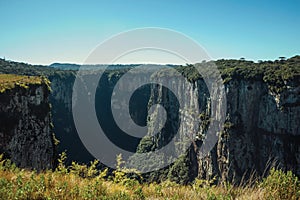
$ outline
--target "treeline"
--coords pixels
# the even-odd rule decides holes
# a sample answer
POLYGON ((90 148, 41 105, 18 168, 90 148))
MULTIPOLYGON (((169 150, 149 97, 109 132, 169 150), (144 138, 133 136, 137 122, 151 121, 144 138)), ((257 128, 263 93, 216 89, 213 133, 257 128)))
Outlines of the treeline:
MULTIPOLYGON (((225 83, 233 79, 259 80, 268 83, 275 92, 280 92, 289 84, 299 84, 300 76, 300 56, 295 56, 286 60, 283 56, 279 60, 271 61, 257 61, 259 62, 248 61, 244 59, 231 59, 227 60, 223 59, 215 61, 203 62, 196 65, 216 65, 220 72, 225 83)), ((9 61, 0 58, 0 73, 27 75, 50 76, 56 74, 60 74, 62 77, 64 73, 74 72, 77 70, 70 70, 72 65, 73 64, 68 64, 67 70, 63 70, 56 66, 62 65, 64 69, 66 64, 59 64, 57 63, 52 67, 40 65, 32 65, 24 63, 9 61)), ((170 66, 175 68, 191 81, 194 81, 202 77, 201 76, 190 63, 184 66, 170 66)), ((122 74, 130 68, 137 66, 135 65, 116 65, 115 68, 111 67, 108 73, 111 73, 111 77, 115 73, 122 74)), ((75 69, 79 69, 78 65, 75 65, 75 69)))

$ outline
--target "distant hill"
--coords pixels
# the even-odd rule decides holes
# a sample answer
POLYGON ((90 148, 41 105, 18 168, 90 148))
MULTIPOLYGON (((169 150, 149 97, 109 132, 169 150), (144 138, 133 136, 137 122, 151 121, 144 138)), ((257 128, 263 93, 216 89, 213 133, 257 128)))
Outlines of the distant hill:
POLYGON ((58 69, 67 70, 78 70, 80 67, 81 66, 77 64, 65 63, 54 63, 48 66, 51 67, 58 69))
MULTIPOLYGON (((96 69, 94 68, 99 68, 99 69, 107 67, 107 65, 105 64, 101 64, 87 65, 83 65, 68 63, 54 63, 50 65, 49 66, 49 67, 62 70, 80 70, 78 69, 82 66, 84 66, 87 68, 96 69)), ((114 65, 109 65, 109 69, 117 69, 132 68, 143 64, 112 64, 114 65)), ((174 67, 179 66, 177 65, 176 65, 169 64, 165 66, 174 67)), ((153 64, 149 64, 147 65, 151 65, 153 64)))

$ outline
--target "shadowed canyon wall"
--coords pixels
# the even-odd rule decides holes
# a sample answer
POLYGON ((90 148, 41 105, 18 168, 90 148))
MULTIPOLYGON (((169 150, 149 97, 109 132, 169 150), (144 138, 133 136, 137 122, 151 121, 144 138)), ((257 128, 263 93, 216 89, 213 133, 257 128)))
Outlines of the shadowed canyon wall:
POLYGON ((5 157, 7 157, 18 166, 24 168, 29 168, 38 170, 54 168, 55 148, 53 138, 52 120, 51 116, 49 99, 50 89, 46 83, 42 82, 41 84, 31 84, 28 86, 15 86, 0 93, 0 152, 4 153, 5 157))

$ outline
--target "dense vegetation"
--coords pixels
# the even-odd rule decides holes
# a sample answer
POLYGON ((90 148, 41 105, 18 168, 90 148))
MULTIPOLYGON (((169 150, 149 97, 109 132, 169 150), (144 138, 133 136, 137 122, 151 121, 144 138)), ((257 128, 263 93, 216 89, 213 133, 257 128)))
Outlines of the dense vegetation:
POLYGON ((247 183, 236 186, 229 183, 223 183, 216 186, 209 181, 196 179, 194 182, 188 185, 179 185, 169 180, 159 183, 141 183, 135 178, 131 178, 122 171, 122 161, 120 156, 118 156, 118 165, 116 170, 108 177, 107 170, 99 171, 96 169, 97 161, 91 162, 90 166, 82 165, 73 162, 71 166, 67 167, 63 164, 66 158, 65 154, 61 154, 58 166, 55 170, 40 172, 26 170, 17 168, 10 160, 4 159, 0 155, 0 198, 3 199, 123 199, 214 199, 286 199, 295 200, 300 198, 300 183, 297 177, 290 172, 284 172, 280 170, 271 170, 268 176, 260 181, 252 180, 247 183))
MULTIPOLYGON (((212 62, 207 62, 199 63, 198 65, 208 66, 213 64, 217 66, 225 83, 227 83, 231 80, 241 80, 262 81, 267 83, 272 91, 276 93, 280 93, 288 86, 299 85, 300 81, 300 56, 296 56, 288 59, 281 58, 281 60, 269 61, 260 61, 256 63, 252 61, 247 61, 243 59, 237 60, 232 59, 230 60, 219 60, 212 62)), ((197 71, 191 67, 192 65, 185 66, 179 67, 179 71, 180 71, 191 81, 195 81, 201 77, 197 71)))
POLYGON ((2 59, 0 59, 0 73, 7 74, 30 75, 29 76, 37 75, 38 76, 44 75, 44 76, 48 75, 53 74, 56 70, 52 68, 38 65, 32 65, 25 63, 15 62, 2 59))
POLYGON ((222 60, 216 61, 216 64, 220 69, 225 79, 230 80, 231 78, 235 78, 255 80, 262 80, 267 83, 274 92, 278 93, 283 91, 287 86, 292 84, 299 85, 300 75, 300 56, 296 56, 286 60, 282 57, 281 60, 271 61, 259 61, 258 63, 254 63, 250 61, 236 60, 222 60))
MULTIPOLYGON (((269 84, 270 88, 277 93, 281 92, 286 87, 293 82, 297 85, 299 84, 300 76, 300 56, 295 56, 288 59, 281 57, 280 60, 270 61, 257 61, 259 62, 248 61, 244 59, 236 60, 232 59, 228 60, 223 59, 212 62, 202 62, 197 65, 208 65, 215 64, 220 71, 223 79, 225 83, 233 79, 257 80, 263 81, 269 84)), ((78 69, 78 65, 66 64, 60 64, 63 66, 67 65, 67 68, 57 67, 49 67, 38 65, 32 65, 24 63, 21 63, 0 59, 0 73, 7 73, 26 75, 39 75, 50 76, 56 74, 63 76, 78 69), (66 69, 68 70, 61 70, 66 69)), ((199 73, 189 64, 185 66, 171 66, 176 68, 191 81, 195 81, 201 77, 199 73)), ((110 77, 122 74, 127 71, 125 68, 131 68, 137 65, 117 65, 110 68, 113 69, 108 72, 110 77)))

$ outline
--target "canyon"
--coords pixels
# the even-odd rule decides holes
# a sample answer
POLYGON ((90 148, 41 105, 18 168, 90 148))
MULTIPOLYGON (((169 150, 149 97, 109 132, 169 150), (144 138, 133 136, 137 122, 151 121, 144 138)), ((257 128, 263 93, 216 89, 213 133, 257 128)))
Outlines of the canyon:
MULTIPOLYGON (((168 174, 179 177, 183 176, 175 170, 183 169, 181 165, 186 167, 187 181, 191 181, 197 177, 204 179, 214 179, 233 182, 239 182, 254 175, 263 176, 272 167, 293 171, 296 175, 300 177, 300 96, 299 71, 299 57, 289 59, 286 63, 270 62, 269 65, 284 66, 296 62, 296 72, 286 80, 275 82, 262 71, 251 70, 251 66, 243 68, 251 71, 245 75, 237 66, 242 65, 260 65, 241 61, 219 61, 219 66, 224 62, 228 65, 223 71, 224 84, 227 103, 226 120, 223 128, 218 134, 218 140, 213 149, 207 155, 199 157, 198 149, 202 145, 201 141, 197 143, 197 148, 190 147, 183 160, 164 169, 164 175, 154 179, 166 179, 168 174)), ((16 73, 24 75, 44 75, 51 81, 51 93, 44 84, 38 86, 34 85, 25 90, 17 87, 0 94, 1 143, 0 150, 6 154, 19 166, 40 169, 50 168, 54 166, 55 155, 66 150, 68 157, 67 163, 74 161, 86 164, 94 158, 83 145, 77 133, 72 114, 72 94, 76 71, 55 69, 46 67, 26 67, 32 71, 25 70, 15 71, 7 66, 12 64, 2 61, 0 72, 5 73, 16 73), (53 120, 53 131, 60 142, 56 148, 52 136, 51 120, 53 120)), ((156 85, 145 86, 139 89, 132 101, 131 117, 138 124, 151 126, 151 118, 147 114, 147 108, 155 102, 165 106, 169 119, 162 130, 155 137, 150 134, 150 128, 146 139, 141 140, 127 135, 116 126, 110 108, 110 98, 117 81, 128 71, 119 69, 111 69, 106 72, 101 79, 95 96, 97 104, 96 109, 98 119, 110 140, 119 146, 130 151, 146 152, 150 149, 154 150, 168 143, 175 133, 184 134, 192 131, 189 126, 178 127, 178 115, 179 109, 176 102, 176 97, 167 88, 156 85)), ((202 117, 202 123, 210 124, 210 96, 204 81, 200 76, 193 76, 194 71, 185 66, 184 70, 188 70, 189 85, 175 83, 182 98, 185 99, 183 107, 195 107, 202 117)), ((144 82, 141 77, 133 77, 131 81, 135 83, 144 82)), ((205 136, 205 126, 199 133, 205 136)), ((162 79, 163 75, 157 77, 157 80, 162 79)), ((152 116, 156 115, 154 110, 152 116)))

